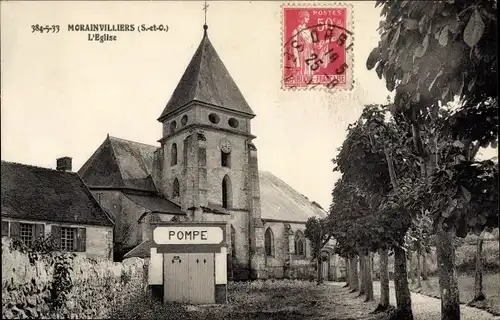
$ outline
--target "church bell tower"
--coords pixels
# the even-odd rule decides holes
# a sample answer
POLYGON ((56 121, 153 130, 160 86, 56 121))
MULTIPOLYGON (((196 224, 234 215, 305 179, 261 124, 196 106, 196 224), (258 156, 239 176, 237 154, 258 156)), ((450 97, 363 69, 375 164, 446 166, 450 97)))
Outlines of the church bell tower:
POLYGON ((242 272, 240 278, 265 278, 263 228, 261 213, 257 151, 252 141, 255 137, 251 132, 251 120, 255 115, 210 42, 205 23, 203 37, 196 51, 158 120, 163 125, 163 135, 161 139, 159 188, 167 198, 179 204, 191 221, 222 220, 228 221, 228 237, 234 248, 233 267, 242 272))

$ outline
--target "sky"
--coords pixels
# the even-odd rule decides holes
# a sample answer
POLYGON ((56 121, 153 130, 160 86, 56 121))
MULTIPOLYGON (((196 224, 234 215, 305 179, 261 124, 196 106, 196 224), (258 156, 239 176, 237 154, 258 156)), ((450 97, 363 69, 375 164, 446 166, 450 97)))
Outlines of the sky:
MULTIPOLYGON (((202 38, 204 20, 203 1, 93 2, 7 2, 1 1, 1 159, 55 169, 57 157, 68 156, 73 157, 73 170, 77 171, 109 135, 158 146, 157 140, 161 138, 162 126, 157 120, 202 38), (116 41, 102 43, 87 41, 88 32, 68 32, 68 24, 159 24, 168 25, 168 32, 118 32, 116 41), (60 25, 60 33, 32 33, 32 25, 60 25)), ((332 161, 346 134, 347 125, 358 118, 364 104, 385 102, 389 93, 375 72, 366 70, 365 62, 370 50, 378 44, 379 9, 370 1, 349 2, 352 7, 353 25, 354 85, 351 91, 285 91, 281 89, 281 1, 237 2, 211 1, 207 13, 208 34, 213 45, 257 117, 252 120, 252 133, 258 137, 253 141, 258 149, 260 170, 270 171, 304 195, 326 208, 330 205, 332 188, 339 175, 333 172, 332 161)))

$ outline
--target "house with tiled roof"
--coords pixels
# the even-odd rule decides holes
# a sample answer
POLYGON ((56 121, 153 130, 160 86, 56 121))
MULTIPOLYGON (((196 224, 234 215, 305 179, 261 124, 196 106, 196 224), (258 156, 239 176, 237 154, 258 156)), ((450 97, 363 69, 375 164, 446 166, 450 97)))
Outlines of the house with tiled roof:
POLYGON ((42 168, 23 164, 1 161, 1 216, 2 236, 17 238, 23 241, 25 245, 31 246, 38 237, 52 235, 60 250, 74 252, 91 257, 111 259, 113 252, 113 234, 114 224, 110 216, 98 203, 77 173, 71 171, 71 158, 65 157, 58 160, 57 170, 42 168))
MULTIPOLYGON (((275 277, 308 277, 313 271, 310 246, 304 234, 306 220, 311 217, 326 217, 326 212, 316 203, 311 201, 271 173, 259 171, 257 152, 251 128, 251 120, 256 116, 227 70, 209 39, 205 25, 204 35, 194 55, 158 119, 162 126, 162 133, 157 146, 126 140, 108 135, 90 158, 78 172, 101 205, 110 212, 115 224, 115 246, 116 256, 149 258, 152 239, 152 226, 155 222, 168 221, 227 221, 229 275, 236 279, 275 277)), ((327 273, 334 267, 333 250, 325 247, 326 253, 331 256, 325 269, 327 273)))

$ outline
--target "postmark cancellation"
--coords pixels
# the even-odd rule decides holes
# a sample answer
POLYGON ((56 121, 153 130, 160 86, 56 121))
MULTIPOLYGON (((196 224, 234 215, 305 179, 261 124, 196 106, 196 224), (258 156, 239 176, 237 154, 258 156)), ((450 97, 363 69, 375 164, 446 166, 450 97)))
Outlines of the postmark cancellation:
POLYGON ((281 60, 282 72, 281 87, 285 90, 351 90, 353 86, 353 65, 354 61, 353 50, 354 41, 353 18, 353 9, 351 5, 342 3, 312 3, 302 4, 288 3, 281 6, 282 21, 282 56, 281 60))

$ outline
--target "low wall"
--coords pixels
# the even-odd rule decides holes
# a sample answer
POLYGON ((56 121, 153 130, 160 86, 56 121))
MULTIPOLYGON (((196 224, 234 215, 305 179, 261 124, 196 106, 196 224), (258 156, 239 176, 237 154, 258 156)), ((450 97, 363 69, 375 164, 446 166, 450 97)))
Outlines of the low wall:
POLYGON ((2 238, 2 319, 37 318, 59 318, 74 319, 109 318, 113 316, 113 309, 145 292, 146 279, 143 260, 138 258, 129 259, 121 263, 115 263, 108 260, 93 260, 80 256, 64 259, 60 258, 68 256, 61 253, 52 253, 39 256, 31 261, 28 255, 12 249, 8 238, 2 238), (62 303, 54 308, 54 296, 61 297, 56 299, 62 303), (60 274, 68 272, 67 276, 61 278, 60 274), (61 261, 67 261, 66 267, 61 261), (59 280, 55 283, 55 278, 64 280, 59 280), (66 290, 60 288, 72 288, 66 290))

